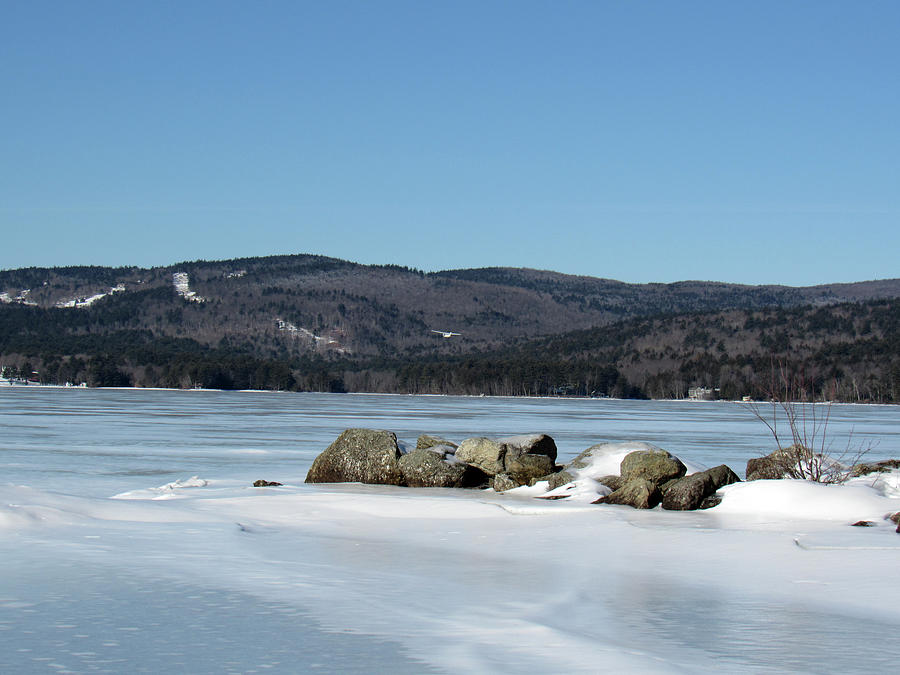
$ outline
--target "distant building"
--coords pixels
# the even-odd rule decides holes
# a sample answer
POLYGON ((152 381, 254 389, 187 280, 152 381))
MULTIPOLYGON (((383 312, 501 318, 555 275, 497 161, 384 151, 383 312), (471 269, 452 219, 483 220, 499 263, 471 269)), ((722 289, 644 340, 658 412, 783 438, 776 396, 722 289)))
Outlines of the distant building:
POLYGON ((688 398, 691 400, 702 400, 706 401, 711 400, 716 400, 718 389, 714 389, 706 387, 693 387, 688 390, 688 398))

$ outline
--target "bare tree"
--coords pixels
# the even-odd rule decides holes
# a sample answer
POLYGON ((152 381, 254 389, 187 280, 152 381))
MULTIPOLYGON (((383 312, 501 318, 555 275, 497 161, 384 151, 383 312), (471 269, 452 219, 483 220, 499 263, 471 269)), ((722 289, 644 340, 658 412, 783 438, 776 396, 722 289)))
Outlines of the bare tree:
POLYGON ((788 369, 783 362, 772 361, 767 402, 749 402, 748 406, 753 415, 768 428, 784 461, 788 477, 829 484, 845 482, 852 475, 853 469, 872 446, 854 446, 852 442, 852 431, 843 452, 835 456, 828 453, 832 442, 828 430, 832 404, 830 400, 817 400, 815 386, 803 374, 788 369))

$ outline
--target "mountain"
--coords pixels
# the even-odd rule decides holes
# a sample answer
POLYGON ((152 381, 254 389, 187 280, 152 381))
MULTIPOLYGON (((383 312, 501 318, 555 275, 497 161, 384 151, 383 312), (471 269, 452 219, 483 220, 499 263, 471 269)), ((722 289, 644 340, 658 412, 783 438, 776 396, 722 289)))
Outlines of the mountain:
MULTIPOLYGON (((676 316, 683 325, 717 313, 816 310, 900 299, 900 279, 807 287, 751 286, 699 281, 664 284, 637 284, 530 269, 498 268, 452 270, 430 273, 392 265, 364 265, 316 255, 292 255, 217 261, 195 261, 151 269, 94 267, 34 268, 0 271, 0 359, 21 368, 27 360, 44 377, 63 378, 185 386, 191 384, 282 387, 292 381, 311 388, 355 388, 387 390, 402 388, 399 371, 421 364, 478 358, 521 348, 524 354, 549 347, 534 347, 561 335, 574 350, 586 331, 612 337, 657 331, 647 344, 669 343, 690 331, 666 323, 676 316), (369 372, 369 380, 348 373, 369 372), (460 333, 446 339, 441 332, 460 333)), ((644 390, 660 368, 638 372, 618 356, 603 353, 635 387, 644 390)), ((723 314, 721 319, 702 319, 700 331, 730 350, 731 338, 719 337, 714 323, 732 320, 723 314)), ((647 362, 650 347, 634 345, 638 361, 647 362)), ((685 351, 670 343, 669 362, 685 351)))

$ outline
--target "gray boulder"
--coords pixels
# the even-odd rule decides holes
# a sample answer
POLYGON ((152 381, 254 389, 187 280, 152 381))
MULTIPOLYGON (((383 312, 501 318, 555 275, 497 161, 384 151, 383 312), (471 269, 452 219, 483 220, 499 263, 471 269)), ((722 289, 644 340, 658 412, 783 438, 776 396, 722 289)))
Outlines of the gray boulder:
POLYGON ((443 452, 443 449, 454 450, 448 446, 436 446, 426 449, 417 448, 399 458, 399 467, 405 484, 410 487, 428 487, 451 488, 473 487, 484 482, 485 477, 483 473, 471 466, 455 459, 452 453, 443 452))
POLYGON ((505 473, 514 481, 521 485, 531 485, 544 476, 553 471, 554 467, 553 459, 546 455, 540 454, 523 453, 518 455, 511 456, 507 454, 505 460, 505 473))
POLYGON ((655 449, 651 450, 640 450, 629 453, 622 460, 620 473, 623 479, 629 481, 640 478, 648 480, 658 485, 672 479, 684 476, 686 472, 686 466, 676 457, 663 449, 655 449))
POLYGON ((498 441, 482 437, 476 437, 464 440, 457 449, 455 454, 458 459, 480 469, 489 476, 494 476, 504 471, 507 446, 498 441))
POLYGON ((375 484, 403 485, 403 478, 399 463, 401 454, 395 433, 387 431, 357 428, 344 430, 334 442, 315 459, 306 477, 305 483, 357 482, 375 484))
MULTIPOLYGON (((701 508, 709 497, 715 494, 717 490, 725 485, 740 481, 739 477, 726 465, 721 465, 714 468, 692 474, 679 479, 671 480, 662 486, 662 508, 670 510, 693 510, 701 508)), ((706 504, 706 509, 717 504, 712 500, 706 504)))
POLYGON ((593 504, 610 504, 625 505, 640 509, 651 509, 658 505, 663 499, 657 484, 645 478, 635 478, 628 481, 619 489, 604 497, 599 498, 593 504))
POLYGON ((458 445, 440 437, 423 434, 418 437, 416 445, 416 449, 425 449, 437 446, 448 446, 454 450, 458 447, 458 445))
POLYGON ((521 484, 511 478, 508 474, 501 473, 494 476, 491 482, 491 485, 496 492, 503 492, 520 486, 521 484))
POLYGON ((707 473, 712 477, 717 490, 727 485, 739 482, 742 482, 738 475, 729 467, 723 464, 709 469, 702 473, 707 473))
POLYGON ((498 441, 507 447, 507 455, 511 457, 517 456, 523 454, 544 455, 550 458, 552 466, 557 457, 557 448, 554 439, 547 434, 537 433, 502 438, 498 441))
POLYGON ((796 466, 801 455, 804 451, 802 447, 794 445, 786 448, 781 448, 763 457, 750 459, 747 463, 746 472, 746 481, 766 479, 782 479, 788 477, 794 477, 796 473, 796 466))
POLYGON ((712 477, 704 472, 700 472, 671 481, 662 488, 662 505, 664 509, 673 510, 694 510, 698 508, 705 498, 716 491, 712 477))

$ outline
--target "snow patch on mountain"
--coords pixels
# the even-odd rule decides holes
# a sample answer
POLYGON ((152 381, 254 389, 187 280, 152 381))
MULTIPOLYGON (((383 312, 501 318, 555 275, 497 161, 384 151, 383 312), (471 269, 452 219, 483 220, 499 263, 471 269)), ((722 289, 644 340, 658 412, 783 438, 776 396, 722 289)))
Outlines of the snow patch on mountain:
POLYGON ((189 275, 183 272, 173 273, 173 285, 176 292, 185 299, 194 302, 205 302, 206 299, 196 294, 195 291, 190 290, 189 275))
POLYGON ((56 303, 56 307, 63 308, 85 308, 90 306, 99 300, 115 293, 122 292, 126 290, 125 284, 118 284, 117 286, 110 288, 107 292, 95 294, 91 296, 87 297, 82 296, 67 300, 61 300, 56 303))

